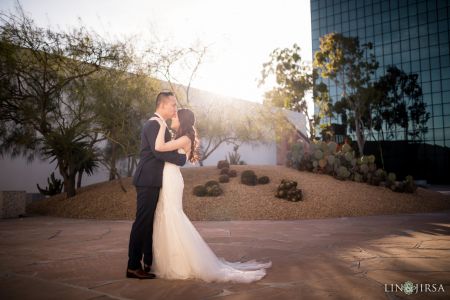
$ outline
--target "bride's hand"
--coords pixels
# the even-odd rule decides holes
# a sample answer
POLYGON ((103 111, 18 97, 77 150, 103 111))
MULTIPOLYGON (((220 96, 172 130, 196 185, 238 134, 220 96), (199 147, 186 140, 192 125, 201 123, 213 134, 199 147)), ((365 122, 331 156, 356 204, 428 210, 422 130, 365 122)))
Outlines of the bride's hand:
POLYGON ((160 126, 162 127, 166 127, 167 125, 164 121, 159 118, 156 119, 160 126))

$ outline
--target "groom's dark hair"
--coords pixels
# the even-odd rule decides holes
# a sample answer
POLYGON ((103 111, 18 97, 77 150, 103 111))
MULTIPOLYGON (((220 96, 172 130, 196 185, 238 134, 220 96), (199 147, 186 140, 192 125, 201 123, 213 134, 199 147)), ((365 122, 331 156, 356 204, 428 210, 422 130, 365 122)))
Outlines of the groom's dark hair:
POLYGON ((174 96, 174 93, 169 91, 163 91, 158 94, 156 98, 156 108, 158 108, 164 100, 166 98, 170 96, 174 96))

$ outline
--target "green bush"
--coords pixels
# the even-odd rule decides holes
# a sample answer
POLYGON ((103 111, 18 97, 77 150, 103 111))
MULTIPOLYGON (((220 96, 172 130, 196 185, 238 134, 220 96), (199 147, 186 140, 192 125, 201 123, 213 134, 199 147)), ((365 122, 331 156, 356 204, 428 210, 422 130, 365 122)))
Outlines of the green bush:
POLYGON ((205 187, 208 188, 214 186, 219 186, 219 183, 216 181, 212 180, 210 181, 209 181, 205 183, 205 187))
POLYGON ((207 190, 205 186, 202 185, 198 185, 194 187, 193 192, 194 195, 199 197, 203 197, 207 195, 207 190))
POLYGON ((229 176, 227 175, 221 175, 219 178, 219 182, 222 183, 228 183, 229 181, 229 176))
POLYGON ((226 160, 220 160, 217 165, 218 169, 229 168, 230 166, 229 162, 226 160))
POLYGON ((230 170, 228 167, 227 167, 225 167, 220 170, 220 175, 225 175, 223 174, 228 175, 230 170))
POLYGON ((219 185, 213 185, 209 187, 207 187, 207 195, 210 196, 214 197, 219 196, 224 193, 223 192, 223 191, 219 185))
POLYGON ((257 179, 258 184, 267 184, 271 181, 270 180, 268 176, 262 176, 257 179))
POLYGON ((242 172, 241 177, 241 183, 246 185, 253 186, 257 184, 257 177, 253 170, 246 170, 242 172))

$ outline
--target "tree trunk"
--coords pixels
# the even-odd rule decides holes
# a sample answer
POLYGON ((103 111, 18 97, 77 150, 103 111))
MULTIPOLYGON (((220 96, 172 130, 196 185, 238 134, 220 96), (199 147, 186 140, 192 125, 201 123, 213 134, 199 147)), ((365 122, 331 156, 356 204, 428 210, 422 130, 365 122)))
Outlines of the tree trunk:
POLYGON ((116 169, 110 171, 113 172, 113 171, 115 172, 114 175, 117 176, 119 183, 120 186, 123 192, 126 193, 127 191, 124 186, 122 181, 121 178, 120 174, 116 171, 116 169))
POLYGON ((76 195, 75 183, 76 175, 74 174, 70 174, 68 178, 67 191, 67 198, 70 198, 76 195))
POLYGON ((82 180, 83 171, 79 171, 78 174, 77 185, 77 189, 81 188, 81 184, 82 180))
POLYGON ((364 151, 363 153, 364 147, 364 141, 363 132, 361 132, 360 122, 359 118, 355 116, 355 125, 357 141, 358 145, 359 155, 362 156, 364 155, 364 151))
POLYGON ((134 170, 137 164, 137 161, 135 157, 133 156, 128 158, 128 165, 127 176, 132 178, 134 170))
POLYGON ((110 166, 110 170, 109 181, 115 180, 117 172, 116 169, 116 144, 114 143, 112 143, 111 154, 110 166))
POLYGON ((75 182, 76 176, 76 172, 73 172, 73 173, 64 169, 65 168, 60 167, 60 173, 62 176, 64 180, 64 192, 66 193, 67 199, 76 195, 75 182))

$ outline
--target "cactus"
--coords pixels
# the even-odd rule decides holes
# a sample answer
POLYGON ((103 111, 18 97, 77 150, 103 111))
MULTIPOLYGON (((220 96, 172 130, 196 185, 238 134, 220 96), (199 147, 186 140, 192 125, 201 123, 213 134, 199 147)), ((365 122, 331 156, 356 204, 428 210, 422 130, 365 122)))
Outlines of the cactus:
POLYGON ((378 186, 379 186, 382 181, 382 179, 374 174, 375 173, 369 173, 368 175, 368 179, 367 183, 371 185, 378 186))
POLYGON ((405 179, 404 183, 403 181, 404 187, 404 192, 409 193, 414 193, 416 191, 417 187, 414 181, 412 176, 406 176, 405 179))
POLYGON ((328 164, 330 165, 334 165, 335 159, 336 159, 334 155, 329 155, 327 158, 328 164))
POLYGON ((346 153, 352 151, 352 149, 350 145, 348 144, 344 144, 342 147, 341 151, 344 153, 346 153))
POLYGON ((48 179, 47 177, 48 186, 44 189, 42 189, 37 183, 37 187, 39 191, 42 195, 51 196, 61 193, 63 187, 63 183, 62 180, 56 179, 53 171, 48 179))
POLYGON ((329 152, 332 154, 335 154, 337 151, 337 147, 338 147, 337 143, 333 142, 330 142, 328 145, 329 152))
POLYGON ((229 170, 228 176, 231 177, 237 177, 237 171, 235 170, 229 170))
POLYGON ((290 161, 294 164, 300 164, 304 156, 304 148, 303 143, 296 143, 291 146, 291 150, 289 154, 290 156, 290 161))
POLYGON ((344 156, 347 161, 350 162, 352 161, 354 157, 352 152, 346 152, 344 156))
POLYGON ((317 168, 319 164, 318 165, 318 161, 314 160, 313 163, 313 168, 317 168))
POLYGON ((257 181, 257 177, 253 171, 251 170, 246 170, 242 172, 241 177, 241 183, 247 185, 252 186, 256 185, 257 181))
POLYGON ((386 179, 388 183, 388 185, 389 185, 393 184, 396 180, 396 176, 395 173, 391 173, 393 172, 389 173, 386 179))
POLYGON ((314 154, 315 159, 319 160, 323 158, 323 151, 319 149, 315 151, 314 154))
POLYGON ((327 143, 322 141, 319 146, 320 146, 320 148, 323 153, 327 153, 329 150, 328 144, 327 143))
POLYGON ((327 165, 327 160, 326 159, 323 159, 319 160, 319 165, 322 169, 323 168, 327 165))
POLYGON ((267 176, 262 176, 257 179, 258 184, 268 184, 270 182, 270 178, 267 176))
POLYGON ((223 191, 219 185, 214 185, 207 188, 207 195, 215 197, 220 195, 224 192, 223 191))
POLYGON ((368 156, 361 156, 359 160, 359 164, 369 164, 369 161, 368 156))
POLYGON ((354 181, 357 182, 363 182, 363 176, 360 174, 359 173, 355 173, 354 176, 354 181))
POLYGON ((219 182, 222 183, 228 183, 229 181, 229 176, 225 174, 223 176, 222 174, 219 178, 219 182))
POLYGON ((347 179, 350 175, 350 173, 346 167, 342 166, 340 167, 339 168, 337 173, 338 179, 344 180, 347 179))
POLYGON ((405 183, 401 182, 395 181, 390 187, 392 191, 400 193, 403 193, 405 189, 404 184, 405 183))
POLYGON ((205 183, 205 187, 208 188, 214 186, 219 186, 219 183, 216 181, 212 180, 210 181, 209 181, 205 183))
POLYGON ((297 189, 297 182, 283 179, 277 189, 277 191, 275 195, 277 198, 281 198, 286 199, 293 202, 297 202, 301 200, 302 200, 302 193, 301 189, 297 189))
POLYGON ((228 167, 225 167, 220 170, 220 175, 228 175, 230 170, 228 167))
POLYGON ((237 145, 235 145, 233 149, 233 152, 230 152, 228 155, 228 160, 231 166, 232 165, 238 165, 241 157, 238 151, 239 146, 237 145))
POLYGON ((375 172, 375 176, 379 177, 384 180, 385 180, 386 176, 386 172, 382 169, 377 169, 375 172))
POLYGON ((369 166, 366 164, 361 164, 359 167, 359 171, 360 169, 361 173, 366 174, 369 172, 369 166))
POLYGON ((202 185, 198 185, 194 187, 193 192, 194 195, 199 197, 203 197, 207 195, 207 190, 205 186, 202 185))
POLYGON ((229 162, 226 160, 222 160, 218 161, 217 167, 218 169, 222 169, 226 167, 229 168, 230 166, 229 162))

